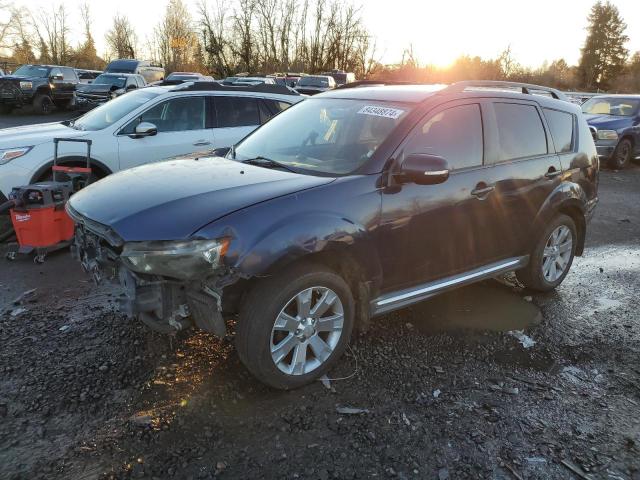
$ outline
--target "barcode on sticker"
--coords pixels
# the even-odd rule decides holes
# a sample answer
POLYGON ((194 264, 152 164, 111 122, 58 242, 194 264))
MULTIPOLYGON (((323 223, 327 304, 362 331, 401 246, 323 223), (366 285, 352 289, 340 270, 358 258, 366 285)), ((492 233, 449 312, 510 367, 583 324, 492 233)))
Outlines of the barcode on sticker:
POLYGON ((394 108, 375 106, 369 105, 361 108, 357 113, 360 114, 377 116, 386 118, 395 119, 399 118, 404 112, 404 110, 394 108))

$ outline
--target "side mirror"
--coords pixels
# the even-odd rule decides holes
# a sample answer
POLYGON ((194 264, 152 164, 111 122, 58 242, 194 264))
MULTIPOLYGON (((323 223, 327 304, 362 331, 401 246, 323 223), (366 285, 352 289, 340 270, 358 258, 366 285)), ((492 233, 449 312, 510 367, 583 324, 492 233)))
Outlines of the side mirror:
POLYGON ((63 75, 61 74, 50 75, 50 81, 62 81, 63 79, 63 75))
POLYGON ((135 133, 130 137, 135 138, 139 138, 144 137, 153 136, 157 134, 157 126, 149 122, 142 122, 137 125, 135 129, 135 133))
POLYGON ((225 157, 229 151, 230 151, 231 147, 221 147, 215 149, 211 151, 211 155, 214 156, 221 157, 225 157))
POLYGON ((443 183, 449 178, 449 168, 446 160, 440 156, 428 154, 414 153, 406 156, 399 173, 400 181, 414 183, 420 185, 430 185, 443 183))

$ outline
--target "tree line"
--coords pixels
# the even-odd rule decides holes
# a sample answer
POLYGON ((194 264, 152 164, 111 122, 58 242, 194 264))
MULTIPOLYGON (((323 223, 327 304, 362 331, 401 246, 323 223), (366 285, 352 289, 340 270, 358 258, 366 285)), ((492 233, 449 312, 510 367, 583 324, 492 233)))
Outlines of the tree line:
POLYGON ((236 0, 232 2, 221 0, 200 0, 194 16, 182 0, 169 0, 163 17, 150 36, 144 39, 138 37, 134 23, 124 14, 116 14, 105 36, 108 51, 98 57, 91 30, 92 20, 89 3, 82 5, 83 41, 78 45, 72 45, 69 40, 71 30, 70 13, 63 3, 53 7, 49 11, 34 11, 0 0, 0 8, 10 12, 8 20, 0 25, 0 48, 13 52, 7 60, 17 64, 37 62, 71 65, 82 68, 101 68, 111 58, 143 58, 158 61, 169 71, 201 71, 219 78, 240 72, 267 73, 282 71, 317 72, 335 68, 356 72, 361 78, 369 74, 376 44, 362 22, 361 7, 338 0, 236 0))
POLYGON ((588 25, 579 64, 572 67, 563 59, 557 59, 538 68, 521 66, 514 57, 509 46, 493 59, 460 56, 451 66, 444 68, 421 64, 410 47, 406 49, 400 63, 385 66, 378 61, 375 36, 368 31, 362 17, 361 7, 338 0, 200 0, 193 13, 182 0, 169 0, 162 18, 151 35, 143 39, 138 37, 134 23, 124 14, 115 14, 104 38, 108 50, 99 57, 92 34, 92 15, 88 2, 80 7, 82 41, 76 45, 70 43, 71 25, 69 12, 63 3, 35 12, 5 0, 0 0, 0 10, 9 11, 8 21, 0 23, 0 49, 12 52, 7 61, 18 64, 38 62, 71 65, 81 68, 100 69, 112 58, 145 58, 162 63, 168 71, 199 71, 220 78, 241 72, 260 73, 295 71, 315 73, 335 68, 355 72, 358 78, 431 83, 446 83, 470 79, 509 80, 548 85, 565 90, 640 92, 640 51, 630 55, 625 46, 628 40, 625 23, 616 7, 608 1, 594 4, 587 19, 588 25))

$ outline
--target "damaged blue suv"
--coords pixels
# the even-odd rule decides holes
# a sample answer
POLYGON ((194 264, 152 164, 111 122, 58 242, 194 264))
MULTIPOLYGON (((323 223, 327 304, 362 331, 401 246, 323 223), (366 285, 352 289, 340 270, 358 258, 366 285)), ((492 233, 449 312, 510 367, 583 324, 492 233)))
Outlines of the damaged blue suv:
POLYGON ((562 93, 537 86, 499 82, 461 82, 448 87, 419 85, 342 88, 314 96, 277 115, 222 156, 183 159, 147 165, 112 175, 80 191, 66 207, 76 224, 74 254, 97 281, 108 278, 122 285, 122 309, 156 330, 169 333, 195 326, 221 336, 227 333, 226 318, 236 318, 236 346, 240 359, 257 378, 274 388, 296 388, 324 374, 343 354, 354 328, 365 328, 370 318, 418 302, 449 289, 511 271, 532 290, 547 291, 557 287, 567 275, 575 255, 583 253, 587 225, 597 203, 599 163, 592 136, 578 107, 564 100, 562 93))

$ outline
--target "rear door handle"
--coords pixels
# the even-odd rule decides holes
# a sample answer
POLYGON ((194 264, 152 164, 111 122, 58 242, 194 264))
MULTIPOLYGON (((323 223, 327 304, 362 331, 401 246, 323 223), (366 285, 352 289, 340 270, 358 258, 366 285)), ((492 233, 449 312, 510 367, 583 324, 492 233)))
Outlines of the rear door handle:
POLYGON ((553 166, 552 168, 551 166, 545 175, 546 178, 550 179, 554 178, 562 173, 562 171, 560 170, 556 170, 553 166))
POLYGON ((194 143, 193 142, 193 146, 206 146, 211 145, 211 142, 203 140, 201 140, 194 143))
POLYGON ((486 187, 475 188, 475 189, 471 191, 471 195, 475 196, 476 197, 484 197, 493 191, 496 188, 493 186, 484 186, 486 187))

